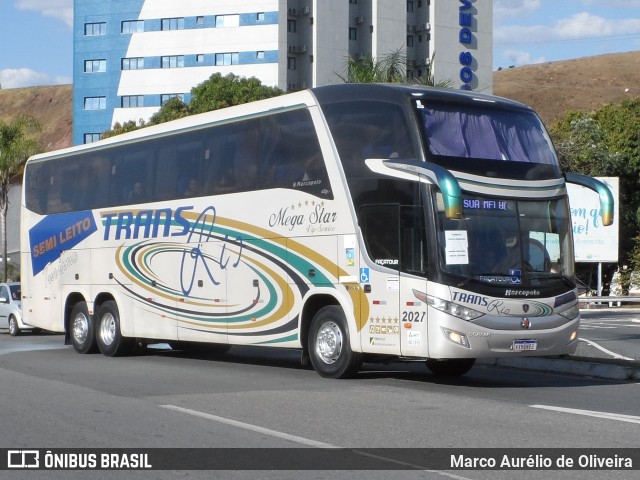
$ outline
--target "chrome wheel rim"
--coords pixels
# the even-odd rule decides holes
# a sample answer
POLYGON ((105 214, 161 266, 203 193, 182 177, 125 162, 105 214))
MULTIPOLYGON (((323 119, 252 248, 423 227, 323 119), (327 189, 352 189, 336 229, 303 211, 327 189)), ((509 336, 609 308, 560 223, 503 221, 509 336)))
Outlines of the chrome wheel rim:
POLYGON ((325 364, 330 365, 335 363, 340 356, 342 350, 343 340, 342 332, 337 324, 332 321, 330 321, 323 324, 319 330, 316 337, 316 354, 325 364))
POLYGON ((83 313, 79 313, 74 319, 73 322, 72 331, 73 337, 77 343, 82 344, 86 341, 88 336, 89 324, 87 316, 83 313))
POLYGON ((15 335, 17 328, 16 320, 12 317, 9 321, 9 331, 10 335, 15 335))
POLYGON ((110 345, 114 342, 116 335, 116 322, 114 317, 111 313, 107 313, 101 318, 100 327, 100 336, 101 340, 104 345, 110 345))

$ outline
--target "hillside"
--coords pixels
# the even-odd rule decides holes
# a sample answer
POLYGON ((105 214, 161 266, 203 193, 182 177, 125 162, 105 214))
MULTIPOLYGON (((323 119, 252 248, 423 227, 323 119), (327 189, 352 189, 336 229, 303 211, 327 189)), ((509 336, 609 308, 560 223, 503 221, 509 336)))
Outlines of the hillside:
POLYGON ((44 149, 48 151, 71 146, 72 142, 72 86, 68 85, 56 86, 34 87, 0 90, 0 120, 7 121, 21 113, 32 116, 38 120, 41 126, 40 140, 44 149))
MULTIPOLYGON (((533 107, 547 124, 553 123, 570 110, 589 112, 606 103, 619 103, 625 99, 640 96, 640 89, 637 78, 640 67, 640 51, 627 53, 612 54, 505 69, 494 73, 494 94, 520 101, 533 107)), ((8 120, 20 112, 30 115, 39 120, 42 126, 41 142, 47 151, 72 145, 72 85, 55 86, 0 90, 0 120, 8 120)))
POLYGON ((640 86, 637 81, 640 70, 640 51, 626 53, 612 54, 505 69, 494 73, 494 94, 517 100, 530 106, 537 111, 545 123, 549 124, 562 118, 567 111, 592 112, 602 105, 619 103, 626 99, 640 96, 640 86))

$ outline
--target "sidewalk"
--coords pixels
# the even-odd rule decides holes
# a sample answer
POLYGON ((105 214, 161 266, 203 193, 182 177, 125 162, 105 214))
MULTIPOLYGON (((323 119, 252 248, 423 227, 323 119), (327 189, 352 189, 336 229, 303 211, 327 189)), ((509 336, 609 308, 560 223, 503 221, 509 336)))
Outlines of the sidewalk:
POLYGON ((640 362, 633 362, 621 360, 592 357, 583 357, 575 355, 563 357, 529 357, 513 358, 479 359, 478 365, 488 365, 569 374, 624 381, 640 381, 640 362))

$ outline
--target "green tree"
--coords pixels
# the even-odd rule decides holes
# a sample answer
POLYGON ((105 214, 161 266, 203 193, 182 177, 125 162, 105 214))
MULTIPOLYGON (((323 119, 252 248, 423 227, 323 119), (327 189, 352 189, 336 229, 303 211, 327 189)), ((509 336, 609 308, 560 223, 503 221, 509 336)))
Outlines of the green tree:
POLYGON ((133 121, 129 121, 122 124, 116 123, 112 129, 103 133, 103 138, 114 136, 151 125, 155 125, 185 117, 191 115, 233 106, 280 95, 285 93, 278 88, 262 85, 261 81, 255 77, 245 78, 230 73, 223 77, 220 73, 215 73, 208 79, 191 90, 191 100, 188 105, 178 98, 173 98, 163 104, 159 111, 154 114, 147 123, 141 120, 137 123, 133 121))
MULTIPOLYGON (((615 105, 605 105, 590 114, 571 112, 551 127, 550 132, 558 151, 563 169, 592 176, 619 176, 620 193, 619 202, 619 265, 629 265, 636 270, 640 269, 640 257, 637 253, 640 248, 640 97, 615 105)), ((605 273, 608 278, 616 267, 609 265, 605 273)), ((623 285, 623 290, 629 286, 623 285)))
POLYGON ((9 189, 12 181, 22 174, 26 162, 30 155, 40 152, 41 148, 39 141, 34 135, 40 128, 39 124, 32 117, 20 116, 9 122, 0 121, 0 211, 2 215, 2 232, 4 279, 7 279, 8 272, 7 249, 7 228, 6 221, 9 204, 9 189))
POLYGON ((190 110, 188 105, 183 102, 180 98, 174 97, 165 102, 162 106, 159 111, 152 115, 149 121, 148 125, 154 125, 182 118, 190 115, 190 110))
POLYGON ((223 76, 219 73, 215 73, 206 81, 195 87, 191 91, 192 96, 189 106, 189 114, 194 114, 206 112, 263 99, 274 97, 283 94, 283 91, 276 87, 263 86, 260 80, 254 77, 246 78, 235 75, 231 73, 223 76))
POLYGON ((135 130, 139 128, 143 128, 147 124, 141 118, 138 123, 132 120, 122 123, 116 122, 111 130, 103 132, 102 137, 103 139, 129 132, 135 130))

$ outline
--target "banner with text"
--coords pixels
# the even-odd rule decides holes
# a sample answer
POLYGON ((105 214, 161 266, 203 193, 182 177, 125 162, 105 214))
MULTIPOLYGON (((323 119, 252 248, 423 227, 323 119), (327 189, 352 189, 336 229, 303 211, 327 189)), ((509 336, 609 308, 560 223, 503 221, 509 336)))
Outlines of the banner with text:
POLYGON ((573 184, 567 184, 567 188, 570 202, 572 227, 574 239, 575 258, 576 262, 614 263, 618 262, 619 206, 619 177, 597 177, 607 185, 613 194, 614 202, 614 223, 609 226, 603 226, 600 215, 600 207, 598 194, 590 189, 573 184))

